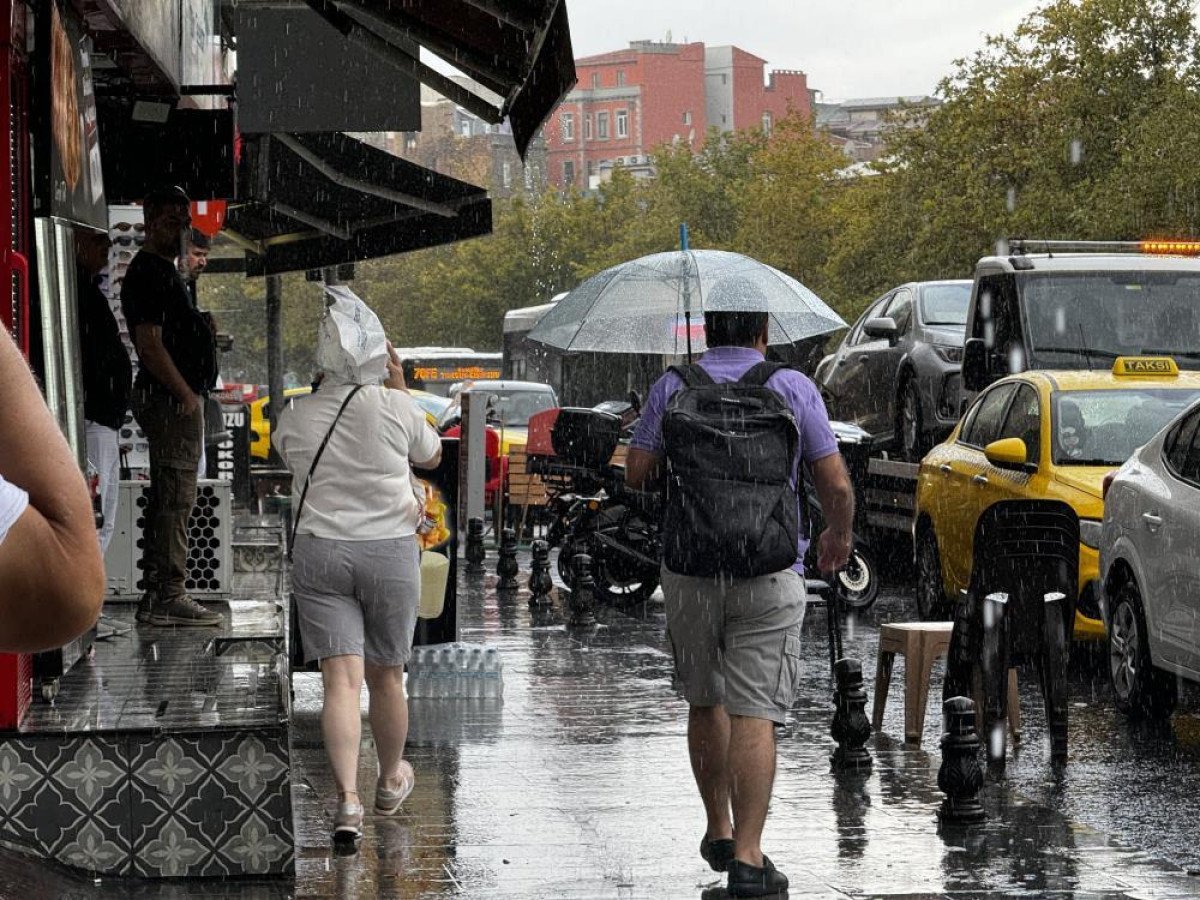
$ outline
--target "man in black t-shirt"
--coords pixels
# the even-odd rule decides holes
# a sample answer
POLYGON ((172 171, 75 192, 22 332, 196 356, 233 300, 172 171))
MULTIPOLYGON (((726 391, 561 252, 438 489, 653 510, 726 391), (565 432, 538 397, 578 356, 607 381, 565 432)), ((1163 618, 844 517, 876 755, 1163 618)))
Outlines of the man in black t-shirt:
POLYGON ((149 443, 151 487, 148 491, 144 533, 143 570, 144 593, 136 615, 139 623, 155 625, 220 625, 223 616, 200 605, 186 593, 187 521, 196 499, 198 461, 203 438, 202 395, 209 387, 207 380, 213 364, 211 333, 203 317, 196 311, 174 261, 181 254, 183 234, 190 225, 190 199, 178 187, 155 190, 144 199, 146 241, 126 272, 121 295, 122 308, 140 360, 133 393, 133 411, 149 443))

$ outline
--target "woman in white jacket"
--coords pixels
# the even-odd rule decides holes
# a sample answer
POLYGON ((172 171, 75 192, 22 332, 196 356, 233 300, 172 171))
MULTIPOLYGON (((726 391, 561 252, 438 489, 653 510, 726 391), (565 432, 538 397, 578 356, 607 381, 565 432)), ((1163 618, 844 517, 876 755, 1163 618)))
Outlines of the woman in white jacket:
POLYGON ((419 600, 419 550, 415 533, 421 512, 412 487, 410 463, 432 468, 440 461, 440 440, 406 389, 400 359, 387 343, 386 382, 378 384, 381 366, 349 364, 333 372, 327 366, 319 389, 283 413, 271 439, 293 476, 294 509, 311 468, 312 474, 296 526, 291 577, 306 661, 319 660, 324 688, 321 726, 339 797, 334 822, 334 839, 358 839, 364 817, 356 782, 361 731, 360 698, 364 676, 370 693, 369 718, 378 754, 379 776, 373 801, 376 814, 395 814, 412 789, 416 774, 403 756, 408 729, 408 713, 402 673, 411 653, 419 600), (327 433, 330 438, 314 470, 312 461, 327 433))

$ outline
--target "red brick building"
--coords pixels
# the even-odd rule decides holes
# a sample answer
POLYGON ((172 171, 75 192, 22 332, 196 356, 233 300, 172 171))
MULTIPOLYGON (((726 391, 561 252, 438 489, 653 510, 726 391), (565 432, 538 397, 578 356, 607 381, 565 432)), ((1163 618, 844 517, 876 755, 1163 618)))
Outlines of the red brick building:
POLYGON ((648 154, 663 144, 682 142, 698 150, 710 125, 728 131, 771 126, 791 110, 810 115, 812 102, 804 72, 772 72, 768 84, 764 79, 765 61, 733 46, 707 47, 702 43, 677 44, 634 41, 628 49, 576 60, 578 83, 545 126, 550 182, 562 187, 592 188, 619 164, 641 178, 653 175, 648 154))

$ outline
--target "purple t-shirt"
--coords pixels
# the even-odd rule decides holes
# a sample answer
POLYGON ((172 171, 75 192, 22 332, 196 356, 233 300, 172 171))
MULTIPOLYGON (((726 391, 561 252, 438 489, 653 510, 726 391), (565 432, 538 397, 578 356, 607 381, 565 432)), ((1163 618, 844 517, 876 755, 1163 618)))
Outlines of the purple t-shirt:
MULTIPOLYGON (((805 462, 810 463, 838 452, 838 446, 829 422, 824 402, 812 381, 795 370, 785 368, 778 371, 767 380, 766 385, 781 395, 792 409, 799 431, 798 454, 805 462)), ((676 373, 668 371, 652 387, 643 408, 638 426, 630 443, 631 447, 663 455, 662 419, 671 396, 683 386, 683 381, 676 373)), ((697 361, 716 383, 738 381, 751 368, 764 360, 764 356, 752 348, 727 346, 710 349, 697 361)), ((802 573, 804 556, 809 542, 807 534, 799 533, 797 562, 793 568, 802 573)))

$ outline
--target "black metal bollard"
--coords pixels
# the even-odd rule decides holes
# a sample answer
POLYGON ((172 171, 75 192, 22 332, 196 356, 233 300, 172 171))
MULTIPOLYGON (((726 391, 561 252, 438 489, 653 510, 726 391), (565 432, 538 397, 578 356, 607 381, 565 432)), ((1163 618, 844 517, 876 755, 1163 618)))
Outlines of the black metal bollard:
POLYGON ((550 574, 549 545, 545 540, 537 540, 532 543, 532 557, 531 570, 528 584, 530 593, 529 604, 533 606, 548 606, 551 602, 550 593, 553 588, 553 582, 550 574))
POLYGON ((980 742, 976 730, 976 714, 974 701, 966 697, 958 696, 946 700, 942 706, 946 730, 940 741, 942 760, 937 779, 938 787, 946 796, 938 812, 939 821, 948 825, 961 825, 981 823, 987 816, 977 796, 984 783, 984 775, 979 759, 980 742))
POLYGON ((976 712, 982 713, 982 731, 985 741, 985 751, 988 765, 1002 770, 1006 763, 1007 689, 1009 665, 1008 614, 1009 594, 995 591, 984 598, 982 610, 982 651, 980 659, 983 709, 976 712))
POLYGON ((1042 648, 1036 659, 1042 688, 1044 703, 1051 740, 1051 756, 1053 764, 1060 765, 1066 762, 1068 754, 1068 727, 1069 713, 1067 671, 1068 651, 1067 640, 1068 618, 1065 607, 1067 596, 1060 592, 1047 592, 1043 598, 1043 638, 1042 648))
POLYGON ((484 570, 484 563, 486 552, 483 545, 484 525, 483 519, 474 516, 468 522, 466 550, 467 572, 473 574, 481 574, 484 570))
POLYGON ((497 571, 498 578, 497 589, 501 591, 515 591, 518 587, 517 577, 519 570, 517 559, 517 543, 515 531, 506 527, 502 532, 497 571))
POLYGON ((597 625, 594 614, 595 602, 595 587, 592 572, 592 558, 585 554, 577 554, 572 560, 571 568, 574 575, 570 601, 571 616, 569 622, 571 628, 587 628, 597 625))
POLYGON ((865 711, 867 695, 864 687, 861 662, 850 659, 840 659, 835 666, 836 683, 834 699, 835 711, 830 730, 838 745, 830 756, 833 770, 839 772, 866 772, 872 770, 873 760, 865 745, 871 734, 872 728, 871 723, 865 711))

